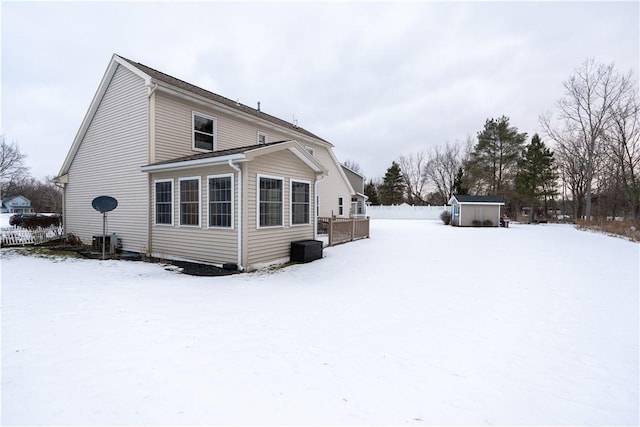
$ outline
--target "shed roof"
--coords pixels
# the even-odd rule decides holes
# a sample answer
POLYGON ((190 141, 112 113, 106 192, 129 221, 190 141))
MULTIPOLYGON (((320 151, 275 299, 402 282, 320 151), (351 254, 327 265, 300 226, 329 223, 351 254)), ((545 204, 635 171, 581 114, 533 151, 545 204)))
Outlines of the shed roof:
POLYGON ((503 205, 505 204, 502 198, 497 196, 487 196, 465 195, 453 195, 449 201, 450 205, 454 200, 460 204, 499 204, 503 205))

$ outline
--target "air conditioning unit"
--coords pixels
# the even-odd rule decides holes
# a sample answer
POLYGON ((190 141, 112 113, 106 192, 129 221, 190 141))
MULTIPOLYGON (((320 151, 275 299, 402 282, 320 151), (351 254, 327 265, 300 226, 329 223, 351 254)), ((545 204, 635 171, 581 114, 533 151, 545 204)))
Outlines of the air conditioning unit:
POLYGON ((93 235, 92 244, 92 249, 96 251, 102 251, 103 247, 103 242, 104 240, 105 250, 112 254, 122 249, 122 245, 121 240, 116 233, 111 233, 104 235, 93 235))

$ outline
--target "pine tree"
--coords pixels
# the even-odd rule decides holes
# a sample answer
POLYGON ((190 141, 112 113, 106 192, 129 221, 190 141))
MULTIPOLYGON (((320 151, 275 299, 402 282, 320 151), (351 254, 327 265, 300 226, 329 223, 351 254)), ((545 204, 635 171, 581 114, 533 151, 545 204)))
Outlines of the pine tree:
POLYGON ((469 192, 469 188, 465 185, 464 180, 464 171, 462 167, 460 167, 457 172, 453 183, 452 194, 461 195, 467 195, 469 192))
POLYGON ((553 153, 544 143, 536 133, 532 138, 530 144, 526 146, 521 158, 518 163, 518 170, 515 180, 515 184, 516 194, 530 205, 530 221, 534 219, 533 214, 542 199, 544 200, 545 212, 547 199, 553 197, 557 194, 556 187, 557 176, 555 172, 553 153))
POLYGON ((394 161, 385 174, 382 185, 380 186, 379 195, 381 204, 386 205, 399 204, 403 203, 406 190, 406 185, 403 178, 400 166, 394 161))
POLYGON ((364 194, 368 197, 368 202, 372 205, 380 205, 380 201, 378 195, 378 191, 376 186, 373 182, 373 180, 370 180, 365 186, 364 190, 364 194))
POLYGON ((518 133, 517 128, 509 126, 509 118, 502 116, 501 118, 487 120, 483 130, 477 134, 478 140, 467 166, 474 182, 479 191, 487 194, 504 196, 510 189, 515 172, 526 138, 526 133, 518 133))

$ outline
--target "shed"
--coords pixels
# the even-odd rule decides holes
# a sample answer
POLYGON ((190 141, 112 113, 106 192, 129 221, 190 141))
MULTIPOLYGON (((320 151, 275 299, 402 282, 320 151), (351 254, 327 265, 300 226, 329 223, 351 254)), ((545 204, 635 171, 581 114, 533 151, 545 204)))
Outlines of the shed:
POLYGON ((500 224, 500 208, 506 204, 500 197, 490 196, 453 195, 448 202, 452 206, 451 215, 451 225, 458 226, 487 226, 498 227, 500 224))

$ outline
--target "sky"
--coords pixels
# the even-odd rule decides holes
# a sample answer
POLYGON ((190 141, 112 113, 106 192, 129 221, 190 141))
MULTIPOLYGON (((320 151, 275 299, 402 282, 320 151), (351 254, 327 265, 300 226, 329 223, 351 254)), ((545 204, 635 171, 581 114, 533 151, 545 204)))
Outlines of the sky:
POLYGON ((115 53, 254 108, 260 102, 262 111, 298 125, 333 143, 338 160, 355 162, 367 178, 379 179, 395 159, 448 143, 463 143, 469 138, 475 139, 487 119, 507 116, 519 132, 540 133, 539 115, 552 111, 564 93, 563 83, 589 58, 615 66, 620 73, 632 72, 637 79, 640 60, 640 2, 485 2, 408 1, 404 2, 295 2, 291 1, 107 2, 32 2, 0 1, 2 31, 1 117, 0 132, 8 141, 17 143, 33 176, 40 179, 57 175, 110 60, 115 53))

